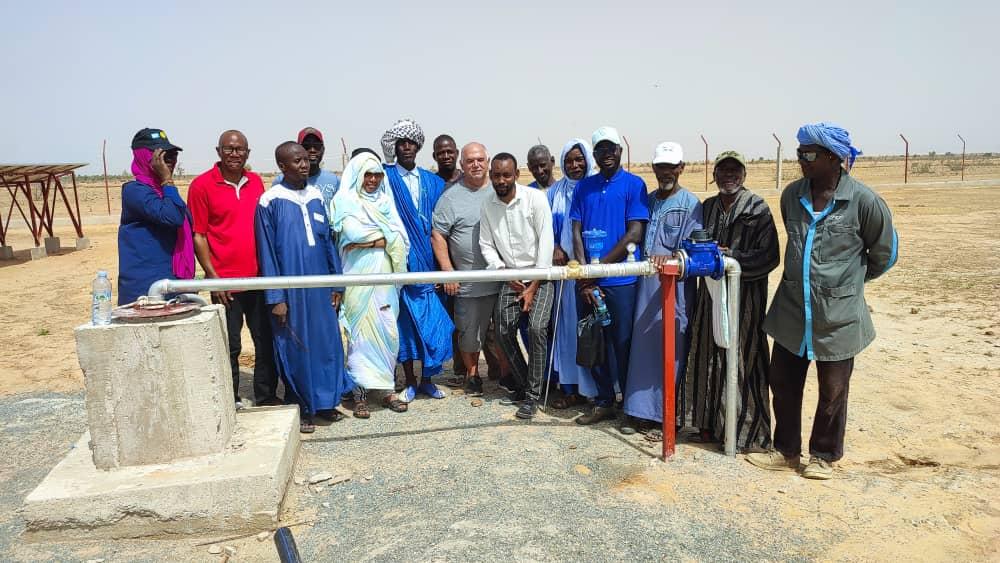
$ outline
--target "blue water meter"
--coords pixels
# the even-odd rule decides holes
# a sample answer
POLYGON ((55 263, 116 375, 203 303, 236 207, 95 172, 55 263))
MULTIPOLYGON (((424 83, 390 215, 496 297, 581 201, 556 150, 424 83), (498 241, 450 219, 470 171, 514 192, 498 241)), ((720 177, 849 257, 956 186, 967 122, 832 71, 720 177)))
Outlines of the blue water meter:
POLYGON ((607 234, 604 230, 596 229, 586 231, 582 232, 582 236, 587 254, 590 259, 590 263, 599 263, 602 256, 607 234))
POLYGON ((719 279, 723 277, 725 269, 722 251, 720 250, 717 242, 711 239, 706 231, 700 229, 692 232, 690 238, 681 242, 681 247, 687 256, 683 269, 684 279, 699 277, 710 277, 714 279, 719 279))

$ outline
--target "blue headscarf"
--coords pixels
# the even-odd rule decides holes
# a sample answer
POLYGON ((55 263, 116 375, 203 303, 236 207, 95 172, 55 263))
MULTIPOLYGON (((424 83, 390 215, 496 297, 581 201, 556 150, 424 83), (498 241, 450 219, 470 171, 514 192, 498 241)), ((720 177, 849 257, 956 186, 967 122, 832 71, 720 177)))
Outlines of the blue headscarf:
POLYGON ((798 130, 797 137, 798 142, 803 145, 812 144, 820 145, 829 150, 848 163, 848 168, 852 167, 856 157, 863 153, 851 144, 850 135, 846 130, 832 123, 822 123, 804 125, 798 130))

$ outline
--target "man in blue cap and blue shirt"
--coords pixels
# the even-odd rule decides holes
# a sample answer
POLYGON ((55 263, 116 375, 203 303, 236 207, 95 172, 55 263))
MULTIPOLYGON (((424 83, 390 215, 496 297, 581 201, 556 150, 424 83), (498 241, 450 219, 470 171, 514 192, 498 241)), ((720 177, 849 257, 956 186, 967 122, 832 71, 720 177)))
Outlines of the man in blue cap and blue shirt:
MULTIPOLYGON (((624 262, 630 254, 637 260, 641 259, 645 226, 649 219, 646 187, 643 180, 621 168, 621 138, 614 127, 603 126, 592 134, 593 152, 600 173, 581 179, 574 193, 569 216, 572 223, 575 258, 582 264, 597 258, 603 264, 624 262), (595 234, 604 241, 601 250, 584 244, 584 233, 595 234)), ((586 425, 617 416, 614 406, 616 382, 623 393, 626 387, 636 295, 636 277, 614 277, 597 280, 578 280, 577 287, 580 299, 578 309, 581 318, 589 314, 597 306, 599 294, 611 316, 611 323, 603 329, 606 348, 604 362, 592 370, 598 392, 593 410, 577 419, 577 423, 586 425)))
POLYGON ((870 188, 850 176, 849 171, 860 151, 852 146, 848 131, 830 123, 806 124, 798 130, 798 159, 804 177, 788 185, 781 194, 780 209, 788 237, 782 278, 764 322, 764 329, 774 340, 769 377, 775 420, 773 450, 747 455, 749 463, 768 470, 798 470, 801 451, 801 410, 806 374, 810 363, 816 361, 819 395, 809 443, 810 459, 801 476, 813 479, 830 479, 833 474, 832 464, 843 457, 849 386, 856 356, 874 340, 875 331, 864 297, 864 284, 886 273, 897 261, 898 240, 890 211, 883 199, 870 188))

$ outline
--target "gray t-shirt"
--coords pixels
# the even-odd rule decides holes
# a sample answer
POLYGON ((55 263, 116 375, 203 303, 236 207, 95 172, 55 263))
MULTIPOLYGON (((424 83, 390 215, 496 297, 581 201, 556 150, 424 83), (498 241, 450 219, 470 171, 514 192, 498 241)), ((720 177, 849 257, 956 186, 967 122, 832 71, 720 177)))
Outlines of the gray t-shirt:
MULTIPOLYGON (((479 247, 480 216, 483 204, 493 191, 489 183, 476 190, 472 190, 462 183, 457 183, 445 190, 435 207, 432 220, 434 230, 443 235, 448 241, 449 253, 453 266, 457 270, 484 270, 487 265, 479 247)), ((497 294, 499 290, 499 283, 492 282, 460 283, 459 297, 479 297, 497 294)))

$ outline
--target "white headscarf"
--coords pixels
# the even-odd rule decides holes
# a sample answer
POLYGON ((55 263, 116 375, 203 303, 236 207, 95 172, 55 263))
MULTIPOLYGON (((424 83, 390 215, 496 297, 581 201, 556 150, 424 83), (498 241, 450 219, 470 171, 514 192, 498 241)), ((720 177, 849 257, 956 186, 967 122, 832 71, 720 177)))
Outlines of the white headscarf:
POLYGON ((387 244, 386 248, 394 262, 394 271, 405 271, 406 257, 409 246, 408 235, 396 209, 393 199, 389 194, 385 177, 374 193, 368 193, 363 187, 365 173, 385 174, 381 164, 375 155, 367 151, 360 153, 349 161, 342 175, 340 187, 330 204, 328 211, 332 230, 339 234, 343 233, 345 220, 351 217, 372 230, 361 240, 348 240, 342 235, 338 241, 338 246, 342 248, 351 243, 368 242, 385 237, 387 244))
POLYGON ((583 139, 573 138, 564 145, 559 162, 564 176, 548 189, 551 196, 550 202, 553 215, 562 215, 563 219, 561 232, 557 234, 557 241, 560 247, 572 254, 573 243, 571 222, 568 218, 569 210, 575 188, 578 181, 570 179, 566 173, 565 161, 568 153, 574 148, 579 147, 585 159, 587 168, 585 177, 592 176, 598 172, 598 168, 592 153, 592 149, 590 143, 583 139))

